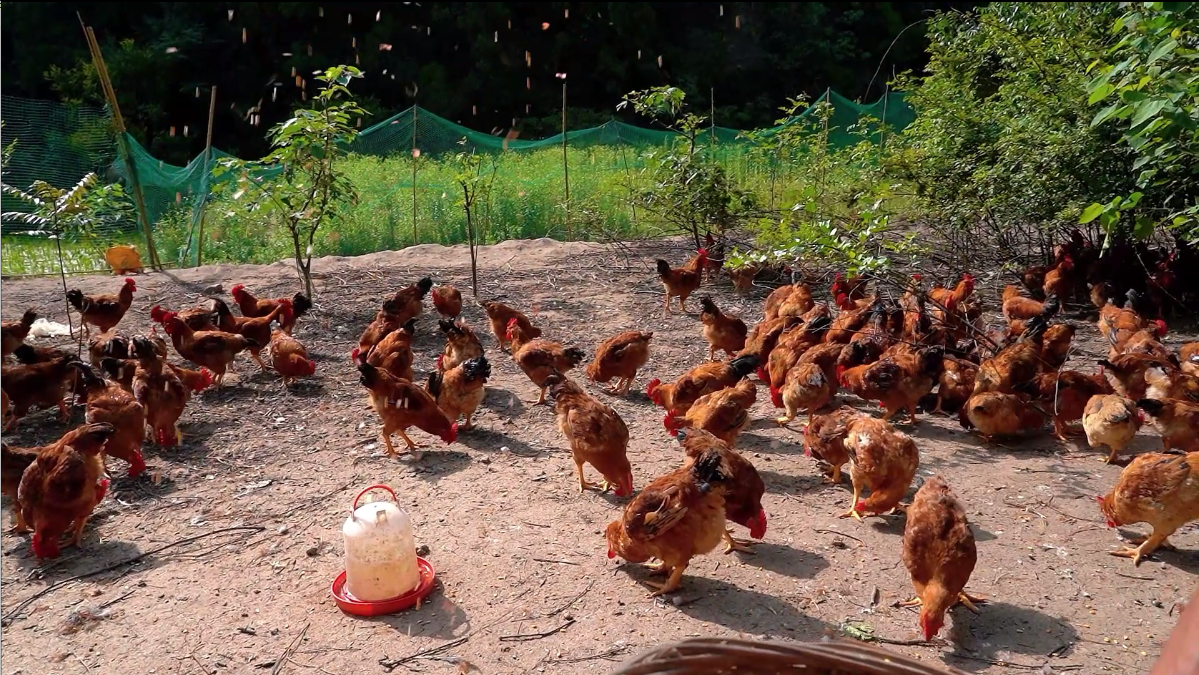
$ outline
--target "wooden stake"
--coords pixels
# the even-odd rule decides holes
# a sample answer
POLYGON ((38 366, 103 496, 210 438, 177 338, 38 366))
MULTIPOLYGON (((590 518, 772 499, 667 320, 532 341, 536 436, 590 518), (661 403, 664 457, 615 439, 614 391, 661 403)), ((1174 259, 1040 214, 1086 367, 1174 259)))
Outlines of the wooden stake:
POLYGON ((133 189, 135 201, 142 223, 152 269, 161 270, 162 266, 157 254, 150 228, 150 224, 143 193, 126 134, 126 129, 116 96, 100 49, 92 28, 84 25, 80 14, 79 16, 81 25, 83 27, 91 55, 104 92, 108 101, 117 127, 119 143, 133 189))
POLYGON ((715 109, 714 106, 714 87, 710 87, 710 128, 711 140, 714 144, 716 141, 715 109))
POLYGON ((414 96, 412 110, 412 208, 413 246, 419 244, 417 224, 417 165, 418 161, 417 150, 417 104, 414 96))
MULTIPOLYGON (((205 153, 206 184, 211 173, 211 164, 213 129, 217 89, 216 85, 213 85, 211 90, 205 153)), ((203 237, 206 214, 206 204, 210 187, 206 185, 206 193, 202 196, 201 207, 201 216, 198 230, 197 243, 197 266, 202 266, 203 237)))
POLYGON ((564 207, 565 213, 567 233, 567 239, 570 240, 572 236, 572 231, 570 219, 570 203, 569 176, 567 152, 567 97, 566 83, 564 82, 562 86, 562 148, 564 173, 565 201, 564 207))

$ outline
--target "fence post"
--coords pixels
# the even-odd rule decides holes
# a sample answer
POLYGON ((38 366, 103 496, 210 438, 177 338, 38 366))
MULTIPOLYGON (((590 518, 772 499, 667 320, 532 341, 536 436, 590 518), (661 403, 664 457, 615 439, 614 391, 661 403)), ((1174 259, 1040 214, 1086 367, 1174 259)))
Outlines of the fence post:
POLYGON ((889 96, 889 82, 885 85, 883 103, 882 117, 880 121, 880 158, 881 158, 885 149, 886 127, 885 121, 889 96))
POLYGON ((204 154, 205 162, 204 193, 201 197, 201 215, 197 238, 197 266, 202 266, 203 242, 204 227, 206 216, 206 204, 211 187, 210 182, 213 128, 217 89, 214 84, 211 90, 205 152, 204 154))
POLYGON ((710 130, 711 140, 714 144, 716 141, 715 109, 714 104, 714 87, 710 87, 710 130))
POLYGON ((411 155, 412 163, 412 209, 413 245, 419 244, 417 225, 417 164, 418 160, 417 135, 417 104, 414 96, 412 110, 412 151, 411 155))
POLYGON ((570 217, 570 200, 569 177, 567 149, 567 96, 566 83, 563 81, 562 90, 562 151, 564 175, 565 197, 565 202, 564 206, 567 232, 567 240, 572 239, 572 233, 570 217))

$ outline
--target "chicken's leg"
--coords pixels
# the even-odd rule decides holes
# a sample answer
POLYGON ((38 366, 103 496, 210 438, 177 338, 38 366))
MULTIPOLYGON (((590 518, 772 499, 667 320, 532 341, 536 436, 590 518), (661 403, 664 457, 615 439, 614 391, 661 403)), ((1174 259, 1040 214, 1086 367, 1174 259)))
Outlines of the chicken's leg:
POLYGON ((737 551, 745 553, 753 554, 754 552, 751 547, 753 542, 738 540, 732 536, 731 530, 726 529, 723 538, 725 542, 724 554, 728 554, 737 551))
POLYGON ((585 479, 583 466, 583 462, 577 459, 575 461, 577 474, 579 482, 579 489, 580 493, 584 493, 588 488, 596 488, 596 485, 590 483, 585 479))
POLYGON ((624 380, 623 386, 620 392, 621 395, 624 396, 628 395, 630 389, 635 377, 635 373, 634 375, 626 378, 624 380))
POLYGON ((709 349, 708 361, 717 361, 716 349, 715 346, 710 344, 709 349))
POLYGON ((397 429, 396 431, 406 443, 409 451, 413 452, 414 455, 419 457, 419 453, 415 452, 418 449, 426 446, 418 444, 411 440, 404 429, 397 429))
POLYGON ((857 504, 859 503, 860 493, 860 488, 854 481, 853 492, 852 505, 850 509, 838 517, 842 518, 851 517, 851 516, 860 522, 862 521, 862 514, 857 511, 857 504))
POLYGON ((1152 553, 1161 543, 1167 539, 1168 535, 1162 535, 1158 532, 1154 531, 1151 536, 1146 539, 1137 547, 1126 547, 1119 551, 1112 551, 1111 555, 1119 557, 1127 557, 1132 559, 1135 566, 1139 566, 1142 558, 1152 553))
POLYGON ((83 530, 91 514, 77 518, 75 522, 75 527, 67 546, 78 546, 82 537, 83 530))
POLYGON ((463 425, 459 428, 463 430, 468 430, 473 428, 472 417, 475 411, 472 411, 466 414, 466 418, 463 425))
POLYGON ((68 408, 65 403, 65 399, 60 399, 57 403, 60 412, 60 416, 63 421, 69 421, 70 417, 70 412, 68 408))
POLYGON ((669 578, 665 583, 661 585, 651 582, 645 582, 650 586, 659 589, 650 594, 650 597, 657 597, 677 590, 681 585, 681 578, 686 567, 686 564, 673 567, 669 578))
POLYGON ((260 366, 261 370, 265 372, 269 370, 267 366, 263 361, 260 354, 260 351, 251 351, 251 355, 254 361, 260 366))
POLYGON ((663 319, 668 318, 669 314, 670 300, 672 296, 670 294, 668 289, 666 293, 663 312, 663 319))
POLYGON ((831 475, 826 476, 822 482, 830 484, 837 485, 841 483, 841 467, 838 465, 832 465, 831 475))
POLYGON ((21 534, 29 531, 29 528, 23 517, 21 504, 13 503, 15 520, 13 527, 7 532, 10 534, 21 534))
POLYGON ((908 418, 908 423, 912 425, 917 424, 917 418, 915 412, 915 404, 911 404, 907 406, 908 418))
POLYGON ((1118 451, 1115 447, 1111 447, 1108 457, 1104 458, 1099 458, 1103 461, 1108 464, 1112 464, 1116 462, 1118 453, 1118 451))
POLYGON ((541 385, 538 399, 535 403, 535 405, 541 405, 546 403, 546 394, 547 388, 541 385))
POLYGON ((686 304, 686 298, 683 296, 679 296, 679 304, 681 311, 685 314, 691 314, 687 309, 686 304))
POLYGON ((391 439, 391 433, 385 430, 382 435, 385 445, 388 456, 397 456, 398 454, 393 445, 391 439))

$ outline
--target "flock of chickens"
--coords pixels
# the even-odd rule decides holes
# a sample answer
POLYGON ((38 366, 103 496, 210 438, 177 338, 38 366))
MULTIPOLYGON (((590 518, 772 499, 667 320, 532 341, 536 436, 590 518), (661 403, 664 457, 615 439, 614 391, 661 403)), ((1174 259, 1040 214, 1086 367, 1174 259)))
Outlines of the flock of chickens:
MULTIPOLYGON (((1092 247, 1076 238, 1058 247, 1053 265, 1023 275, 1032 298, 1010 285, 1002 295, 1005 330, 989 334, 980 326, 983 308, 969 273, 953 286, 924 289, 921 275, 913 275, 898 300, 883 298, 884 281, 837 276, 830 290, 837 313, 803 282, 779 286, 765 301, 765 319, 751 329, 703 296, 700 316, 711 359, 667 383, 655 378, 648 383, 648 399, 665 410, 663 424, 684 449, 680 466, 637 490, 627 452, 630 431, 618 413, 567 375, 587 358, 584 350, 545 338, 526 314, 499 302, 480 302, 496 341, 554 406, 559 430, 571 446, 580 492, 596 487, 630 499, 621 517, 607 526, 608 556, 635 562, 657 561, 651 569, 669 575, 653 596, 677 590, 691 558, 716 549, 747 550, 725 525, 731 520, 762 540, 767 530, 763 479, 736 446, 757 397, 756 379, 766 385, 782 426, 804 413, 803 449, 827 466, 826 480, 838 484, 846 463, 854 494, 844 518, 907 512, 902 557, 911 576, 926 640, 938 634, 950 606, 981 601, 964 591, 976 562, 975 544, 962 504, 940 476, 925 481, 909 506, 901 504, 919 468, 919 447, 890 421, 899 412, 915 425, 917 411, 953 414, 988 440, 1037 432, 1050 420, 1061 439, 1080 421, 1090 446, 1105 446, 1113 462, 1149 416, 1158 427, 1166 452, 1135 456, 1099 505, 1110 526, 1148 522, 1154 531, 1141 545, 1114 553, 1140 561, 1199 512, 1199 343, 1184 344, 1176 355, 1159 341, 1166 331, 1160 307, 1135 287, 1099 282, 1089 287, 1110 352, 1096 374, 1065 369, 1076 328, 1055 320, 1063 301, 1086 294, 1092 247), (833 401, 841 391, 881 407, 880 418, 833 401), (588 464, 604 478, 598 487, 586 479, 588 464)), ((58 556, 60 536, 70 531, 76 545, 88 517, 107 491, 104 455, 126 460, 131 476, 145 470, 141 449, 147 424, 160 447, 179 443, 178 420, 192 393, 221 382, 237 355, 246 350, 264 371, 263 349, 286 384, 316 370, 292 329, 312 305, 305 295, 260 301, 239 284, 231 289, 240 317, 218 298, 211 307, 151 312, 179 355, 199 368, 192 370, 167 362, 168 346, 155 330, 132 338, 115 332, 137 289, 128 278, 117 296, 87 296, 72 290, 67 297, 96 333, 89 338, 90 365, 61 350, 24 345, 34 314, 3 324, 3 403, 7 431, 34 406, 56 406, 66 415, 68 394, 86 406, 86 423, 45 448, 3 448, 3 494, 13 499, 18 530, 33 527, 32 549, 39 558, 58 556)), ((420 448, 407 434, 414 427, 452 444, 483 400, 491 368, 475 330, 459 319, 463 301, 457 289, 424 278, 385 300, 350 355, 382 425, 387 453, 397 454, 390 437, 398 432, 415 460, 420 448), (447 343, 424 387, 414 381, 412 340, 426 295, 430 295, 447 343)), ((614 383, 606 392, 623 397, 650 358, 653 332, 624 331, 601 342, 583 373, 594 383, 614 383)), ((703 248, 681 269, 657 260, 667 314, 677 296, 680 308, 718 266, 703 248)))

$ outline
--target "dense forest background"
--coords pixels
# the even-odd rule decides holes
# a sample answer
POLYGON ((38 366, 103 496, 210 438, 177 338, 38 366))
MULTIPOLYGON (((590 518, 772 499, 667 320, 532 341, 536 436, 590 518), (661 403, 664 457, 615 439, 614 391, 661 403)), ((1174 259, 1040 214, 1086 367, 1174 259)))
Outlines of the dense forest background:
POLYGON ((356 65, 368 74, 355 88, 359 104, 377 116, 407 108, 413 101, 442 116, 482 131, 517 129, 524 139, 556 134, 561 124, 561 74, 567 75, 569 125, 572 129, 601 123, 617 115, 616 105, 628 91, 667 83, 684 88, 692 106, 708 112, 714 102, 718 125, 745 129, 771 125, 788 97, 804 94, 814 97, 829 87, 852 99, 876 99, 893 73, 924 68, 928 58, 924 21, 935 10, 968 9, 980 3, 951 2, 731 3, 428 3, 121 3, 5 3, 0 34, 4 94, 102 105, 103 99, 76 15, 96 29, 129 130, 159 159, 182 164, 203 150, 209 86, 219 87, 214 145, 241 157, 258 157, 268 150, 263 131, 285 118, 315 91, 312 73, 337 63, 356 65))

